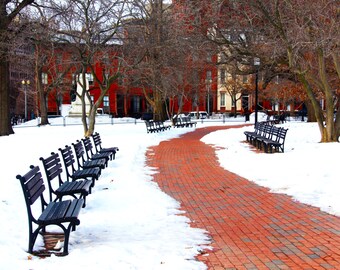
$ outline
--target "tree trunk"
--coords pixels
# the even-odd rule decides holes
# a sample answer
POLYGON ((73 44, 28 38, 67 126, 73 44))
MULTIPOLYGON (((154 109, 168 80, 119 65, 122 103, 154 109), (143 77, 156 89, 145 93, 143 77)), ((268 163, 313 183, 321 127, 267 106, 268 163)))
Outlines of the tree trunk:
POLYGON ((95 126, 95 120, 97 107, 96 109, 94 105, 90 111, 89 116, 89 121, 88 128, 85 134, 86 138, 87 137, 91 136, 94 132, 95 126))
POLYGON ((9 95, 10 90, 9 85, 9 64, 7 58, 7 51, 0 53, 3 55, 0 59, 0 136, 9 135, 14 133, 11 123, 11 118, 9 105, 10 93, 9 95))
POLYGON ((83 92, 81 96, 82 108, 82 114, 81 118, 83 126, 84 132, 84 136, 86 136, 88 132, 87 118, 86 109, 85 97, 85 93, 83 92))
MULTIPOLYGON (((338 141, 338 138, 335 138, 335 135, 333 131, 334 129, 334 123, 333 116, 330 118, 332 119, 326 118, 327 123, 325 124, 324 125, 325 117, 323 116, 323 112, 319 102, 316 99, 314 95, 311 87, 304 74, 301 73, 298 75, 300 80, 303 84, 306 90, 312 106, 314 111, 314 115, 317 121, 321 136, 321 141, 319 142, 334 142, 338 141), (331 127, 327 129, 327 125, 331 125, 331 127), (330 135, 329 130, 331 130, 331 134, 330 135)), ((307 115, 311 115, 309 111, 307 115)))
POLYGON ((164 109, 163 102, 161 97, 161 93, 159 91, 155 91, 154 94, 154 104, 153 108, 154 110, 154 115, 153 117, 155 121, 164 121, 165 119, 165 115, 166 113, 164 109))
POLYGON ((338 140, 337 136, 335 130, 336 132, 334 117, 334 111, 335 111, 333 98, 334 100, 334 95, 332 92, 331 87, 329 84, 327 76, 324 54, 322 49, 318 49, 319 71, 319 76, 322 83, 322 87, 324 91, 325 95, 326 109, 326 117, 325 121, 326 121, 325 125, 326 133, 325 142, 337 142, 338 140))
POLYGON ((238 117, 237 116, 237 104, 236 97, 235 95, 232 99, 232 103, 233 105, 232 106, 234 118, 238 117))
POLYGON ((41 121, 40 125, 49 125, 47 110, 46 104, 47 96, 46 98, 46 94, 42 89, 39 93, 40 111, 41 121))
POLYGON ((307 110, 307 122, 317 122, 316 119, 314 109, 311 102, 308 100, 306 100, 305 103, 307 110))
MULTIPOLYGON (((38 93, 39 100, 40 114, 41 120, 40 125, 47 125, 49 124, 48 120, 47 109, 46 99, 46 95, 42 86, 41 80, 42 76, 42 73, 36 61, 35 69, 36 67, 36 73, 35 71, 36 77, 36 86, 38 93)), ((35 60, 38 61, 37 59, 35 60)))

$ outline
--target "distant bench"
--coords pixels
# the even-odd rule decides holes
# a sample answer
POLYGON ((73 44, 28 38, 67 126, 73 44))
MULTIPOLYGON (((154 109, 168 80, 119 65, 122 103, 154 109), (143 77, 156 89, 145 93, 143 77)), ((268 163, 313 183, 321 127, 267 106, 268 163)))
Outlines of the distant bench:
POLYGON ((174 127, 178 127, 176 128, 183 127, 191 127, 195 126, 196 127, 197 122, 192 122, 190 117, 178 117, 174 119, 174 127))
POLYGON ((165 125, 163 121, 158 121, 148 120, 150 121, 145 120, 146 130, 147 128, 147 133, 151 133, 164 131, 170 129, 171 127, 172 126, 166 125, 165 125))
POLYGON ((251 143, 251 144, 259 149, 263 149, 265 153, 282 152, 284 152, 284 145, 286 136, 288 129, 281 127, 277 127, 271 123, 263 122, 257 122, 254 127, 254 131, 245 131, 244 133, 246 137, 247 142, 251 143))

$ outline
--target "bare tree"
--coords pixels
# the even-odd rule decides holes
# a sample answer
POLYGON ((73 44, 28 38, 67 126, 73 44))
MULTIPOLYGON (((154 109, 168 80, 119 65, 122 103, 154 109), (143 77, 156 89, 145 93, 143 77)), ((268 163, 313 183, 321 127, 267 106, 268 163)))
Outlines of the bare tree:
POLYGON ((70 71, 73 64, 72 57, 66 56, 69 51, 66 50, 65 44, 56 42, 57 38, 57 33, 58 27, 57 18, 58 14, 52 14, 48 8, 48 7, 37 4, 34 4, 35 9, 31 9, 30 16, 29 27, 26 28, 24 34, 34 49, 34 53, 31 60, 35 75, 35 85, 37 93, 39 108, 37 111, 41 118, 40 125, 49 125, 48 118, 47 98, 51 92, 54 92, 54 100, 57 105, 57 110, 59 110, 61 99, 65 91, 71 89, 71 79, 66 76, 70 71))
POLYGON ((27 6, 34 2, 34 0, 13 1, 5 0, 7 1, 1 0, 0 3, 0 136, 9 135, 14 133, 11 124, 9 104, 9 56, 9 48, 11 41, 15 35, 13 33, 11 29, 11 24, 22 10, 27 6))
POLYGON ((131 68, 136 69, 134 73, 138 75, 139 84, 144 88, 144 95, 147 101, 153 109, 154 118, 164 120, 166 113, 164 105, 166 96, 163 81, 165 66, 166 51, 167 31, 166 25, 167 21, 168 11, 162 0, 134 0, 129 14, 130 18, 129 23, 125 24, 126 36, 124 47, 124 56, 127 60, 128 65, 125 69, 131 68))
MULTIPOLYGON (((298 78, 304 87, 314 111, 320 130, 322 142, 338 141, 340 133, 339 92, 339 21, 337 1, 322 0, 312 1, 300 0, 288 1, 284 0, 276 1, 251 0, 253 1, 238 0, 236 1, 213 1, 209 9, 213 14, 214 21, 209 22, 212 40, 221 47, 226 47, 231 52, 231 56, 241 62, 248 62, 250 72, 251 70, 251 59, 258 56, 261 60, 261 68, 265 73, 265 79, 264 86, 277 75, 294 80, 298 78), (325 99, 325 111, 321 106, 320 98, 325 99), (236 32, 238 36, 237 43, 232 37, 236 32), (334 111, 338 112, 334 118, 334 111)), ((205 17, 208 21, 210 17, 205 17)))
POLYGON ((120 55, 119 51, 120 39, 120 29, 124 15, 125 6, 127 1, 95 0, 72 0, 65 3, 53 3, 52 9, 59 14, 58 18, 60 27, 58 34, 59 41, 67 44, 72 49, 74 61, 74 71, 78 74, 77 81, 82 87, 82 92, 77 94, 82 102, 82 120, 85 136, 89 136, 94 132, 96 112, 109 88, 118 79, 120 72, 120 55), (86 73, 92 74, 94 82, 98 85, 100 93, 98 100, 94 102, 90 99, 89 89, 87 87, 86 73), (89 120, 87 123, 86 106, 86 98, 90 104, 90 110, 88 116, 89 120), (101 74, 98 74, 98 70, 97 65, 102 62, 101 74))
POLYGON ((176 5, 170 5, 160 0, 133 0, 134 7, 131 11, 131 19, 129 24, 125 24, 127 35, 124 46, 126 52, 125 57, 128 61, 127 62, 139 79, 139 83, 144 86, 144 94, 146 99, 153 109, 155 120, 163 120, 167 117, 171 118, 173 115, 181 112, 184 102, 195 98, 198 105, 198 97, 201 93, 202 79, 200 76, 206 57, 202 52, 205 48, 201 37, 190 31, 190 21, 184 20, 177 14, 176 5), (179 107, 177 111, 173 111, 175 107, 179 107))
POLYGON ((339 89, 340 70, 339 67, 339 42, 340 34, 338 26, 339 24, 338 5, 337 1, 332 1, 320 0, 311 2, 302 0, 297 0, 293 1, 277 1, 265 4, 260 1, 251 1, 251 6, 258 15, 260 19, 268 24, 272 28, 272 33, 276 32, 276 44, 286 51, 287 64, 291 73, 295 74, 303 85, 314 109, 316 119, 318 123, 321 135, 321 142, 339 141, 340 132, 339 89), (325 100, 325 110, 321 107, 320 96, 325 100), (334 118, 334 113, 337 109, 337 114, 334 118))

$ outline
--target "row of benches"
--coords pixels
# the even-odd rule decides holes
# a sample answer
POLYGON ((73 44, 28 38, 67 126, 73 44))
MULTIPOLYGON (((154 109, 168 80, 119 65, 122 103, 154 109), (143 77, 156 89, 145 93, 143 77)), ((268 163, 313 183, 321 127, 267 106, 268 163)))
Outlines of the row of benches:
POLYGON ((194 127, 194 126, 196 127, 197 122, 192 122, 190 117, 178 117, 174 119, 174 127, 178 127, 176 128, 183 127, 194 127))
POLYGON ((80 223, 78 216, 82 207, 86 207, 86 197, 91 193, 91 189, 95 186, 95 181, 99 179, 102 170, 107 167, 109 160, 114 160, 119 147, 102 148, 100 134, 96 133, 91 136, 92 138, 87 137, 72 143, 73 149, 67 145, 63 148, 58 148, 65 166, 62 166, 59 154, 53 152, 46 158, 40 157, 44 168, 49 190, 49 200, 46 201, 43 194, 45 189, 44 181, 39 166, 30 165, 30 169, 25 175, 17 175, 16 178, 20 180, 25 199, 28 214, 29 234, 28 252, 33 254, 33 248, 39 232, 46 232, 46 227, 50 225, 55 225, 61 228, 64 233, 64 246, 62 254, 63 256, 68 254, 68 245, 70 232, 75 230, 80 223), (40 198, 41 202, 41 212, 38 218, 35 216, 33 204, 40 198), (66 179, 63 179, 63 167, 65 167, 66 179), (64 197, 70 197, 73 199, 63 200, 64 197))
MULTIPOLYGON (((171 126, 169 125, 165 125, 164 122, 160 121, 156 121, 150 120, 149 121, 145 121, 146 129, 147 129, 147 133, 150 133, 159 132, 171 129, 171 126)), ((191 122, 191 118, 189 117, 177 117, 179 118, 174 118, 173 123, 174 123, 173 127, 179 128, 180 127, 192 127, 196 126, 197 123, 195 122, 191 122)))
POLYGON ((157 121, 149 120, 150 121, 145 121, 147 132, 147 133, 151 133, 164 131, 169 129, 172 127, 168 125, 163 124, 165 123, 161 121, 157 121))
POLYGON ((257 122, 254 127, 254 131, 245 131, 244 133, 246 136, 246 140, 254 146, 260 149, 264 150, 265 153, 273 153, 274 151, 279 152, 279 151, 284 152, 284 146, 286 135, 288 130, 282 127, 278 127, 267 122, 257 122))

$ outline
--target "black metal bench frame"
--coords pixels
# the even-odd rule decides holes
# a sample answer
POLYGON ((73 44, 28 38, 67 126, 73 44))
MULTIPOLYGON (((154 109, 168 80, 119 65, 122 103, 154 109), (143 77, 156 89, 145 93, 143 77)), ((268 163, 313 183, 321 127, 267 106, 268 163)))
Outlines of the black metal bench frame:
POLYGON ((178 128, 183 127, 187 126, 186 125, 182 119, 181 117, 178 117, 173 120, 174 124, 174 127, 178 128))
POLYGON ((51 153, 51 155, 46 158, 40 157, 44 168, 49 188, 49 195, 50 201, 61 201, 64 196, 70 196, 75 199, 80 198, 84 199, 84 203, 83 207, 87 206, 86 205, 86 196, 90 194, 91 192, 92 181, 87 179, 72 181, 73 182, 67 181, 63 181, 61 175, 63 171, 59 156, 57 153, 51 153), (54 189, 53 180, 58 180, 57 188, 54 189), (55 195, 55 199, 53 200, 53 194, 55 195))
POLYGON ((146 129, 147 129, 147 133, 159 132, 164 131, 172 128, 168 125, 165 125, 163 121, 155 121, 151 120, 147 121, 145 119, 146 129))
POLYGON ((62 255, 68 255, 68 248, 70 232, 75 230, 76 226, 80 224, 78 217, 84 201, 83 199, 78 199, 54 202, 47 203, 44 198, 43 194, 45 187, 40 169, 38 166, 34 166, 32 165, 27 173, 23 176, 19 175, 16 176, 20 181, 25 199, 27 209, 29 228, 29 235, 28 252, 33 254, 33 248, 39 232, 41 231, 45 232, 48 225, 55 225, 61 228, 64 233, 64 246, 62 255), (40 216, 36 219, 32 206, 36 201, 40 196, 42 210, 40 216))
POLYGON ((110 160, 114 160, 116 154, 119 149, 118 147, 114 147, 104 148, 102 146, 102 141, 99 133, 98 132, 94 132, 96 133, 92 134, 92 137, 94 144, 96 152, 97 153, 104 153, 106 152, 111 153, 110 158, 110 160))
POLYGON ((172 126, 166 125, 165 125, 163 121, 154 121, 154 123, 156 127, 159 131, 164 131, 172 128, 170 127, 172 126))
POLYGON ((146 120, 144 121, 146 126, 147 132, 147 133, 151 133, 158 132, 158 130, 154 124, 154 122, 152 121, 148 121, 146 120))
POLYGON ((95 181, 99 179, 99 177, 101 174, 101 169, 97 167, 93 168, 87 168, 83 169, 79 168, 76 169, 75 165, 75 161, 71 146, 66 145, 64 148, 59 148, 64 164, 65 169, 68 181, 73 180, 73 181, 79 179, 91 179, 92 181, 92 188, 95 184, 95 181))
POLYGON ((196 127, 197 122, 193 122, 191 121, 191 117, 182 117, 181 120, 185 127, 191 127, 195 126, 196 127))
POLYGON ((78 166, 78 168, 84 169, 95 168, 99 168, 100 170, 105 169, 106 164, 106 160, 105 158, 101 159, 90 160, 85 158, 85 150, 82 141, 78 140, 77 139, 76 143, 72 143, 72 144, 77 162, 78 166))
POLYGON ((279 152, 284 152, 284 146, 286 134, 288 130, 282 127, 277 127, 270 122, 257 122, 254 127, 254 131, 245 131, 244 133, 246 136, 246 140, 253 145, 259 149, 263 149, 267 153, 273 153, 274 151, 279 152))
POLYGON ((263 132, 264 128, 264 123, 260 122, 256 122, 254 126, 254 131, 245 131, 244 133, 246 136, 246 141, 252 144, 253 144, 253 139, 258 136, 261 136, 263 132))
POLYGON ((111 154, 110 152, 94 153, 93 148, 94 148, 92 143, 90 137, 84 137, 86 138, 82 138, 82 140, 87 158, 89 160, 105 159, 106 163, 105 165, 106 167, 108 166, 108 162, 110 159, 111 154))
POLYGON ((274 127, 272 132, 272 136, 270 138, 264 139, 261 141, 261 145, 264 147, 264 151, 267 153, 273 153, 273 149, 274 150, 279 153, 280 149, 283 154, 284 150, 284 147, 285 139, 288 129, 286 129, 282 127, 274 127))

